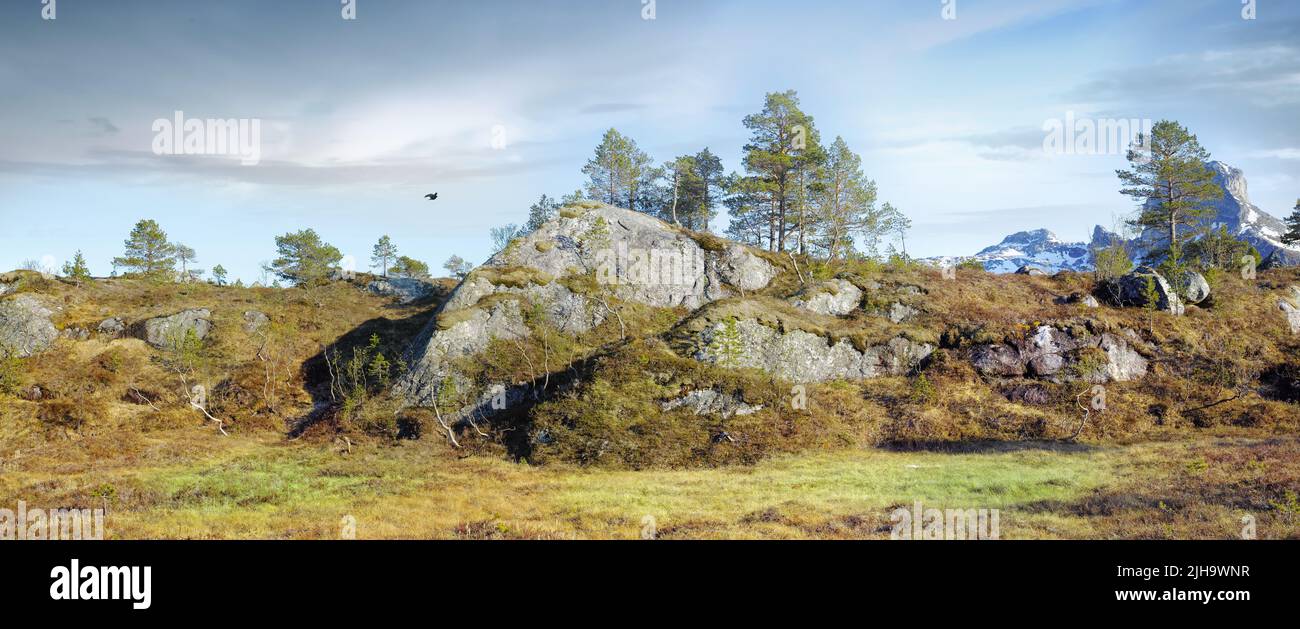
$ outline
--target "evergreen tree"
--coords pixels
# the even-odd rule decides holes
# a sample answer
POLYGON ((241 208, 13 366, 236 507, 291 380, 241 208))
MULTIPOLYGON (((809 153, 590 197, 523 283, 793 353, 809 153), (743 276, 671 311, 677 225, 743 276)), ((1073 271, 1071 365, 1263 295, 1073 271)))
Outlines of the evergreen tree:
POLYGON ((745 154, 743 160, 747 172, 762 182, 761 191, 767 198, 765 210, 767 215, 769 250, 784 251, 790 227, 790 211, 798 200, 801 167, 806 167, 809 148, 818 144, 817 133, 812 118, 799 109, 799 102, 795 90, 767 94, 763 110, 745 117, 743 123, 751 132, 751 138, 743 148, 745 154))
POLYGON ((89 270, 82 252, 79 249, 75 254, 73 260, 65 263, 62 270, 65 276, 75 281, 78 285, 91 279, 89 270))
POLYGON ((671 199, 661 217, 678 225, 683 224, 682 217, 690 214, 688 208, 691 201, 691 193, 692 183, 696 176, 696 165, 694 156, 679 156, 672 161, 664 164, 663 168, 668 187, 671 191, 671 199))
POLYGON ((394 274, 400 277, 415 278, 427 278, 429 275, 429 268, 427 264, 421 261, 405 256, 399 256, 396 261, 392 270, 394 274))
MULTIPOLYGON (((1194 135, 1175 121, 1162 120, 1155 124, 1149 134, 1139 133, 1137 145, 1150 147, 1149 154, 1138 148, 1130 148, 1127 154, 1131 170, 1117 170, 1116 174, 1124 185, 1121 192, 1142 204, 1138 215, 1130 224, 1143 229, 1158 230, 1162 235, 1168 262, 1175 266, 1180 264, 1184 244, 1193 234, 1192 229, 1214 211, 1207 203, 1221 197, 1223 193, 1213 181, 1213 171, 1205 164, 1211 157, 1194 135)), ((1154 248, 1148 257, 1158 257, 1154 248)))
POLYGON ((627 205, 627 209, 637 209, 637 193, 642 187, 650 168, 650 156, 637 147, 637 143, 614 128, 604 132, 601 142, 595 149, 595 154, 582 168, 582 174, 588 175, 586 191, 590 198, 600 200, 611 205, 627 205))
POLYGON ((694 181, 698 188, 698 195, 694 209, 689 220, 692 229, 708 231, 710 222, 717 214, 717 207, 722 196, 721 192, 725 183, 724 171, 720 159, 706 147, 692 158, 694 169, 694 181))
MULTIPOLYGON (((189 268, 189 264, 197 261, 197 256, 194 249, 185 245, 176 242, 173 246, 176 260, 181 264, 181 278, 184 282, 193 280, 192 270, 189 268)), ((201 275, 203 271, 195 269, 193 271, 201 275)))
POLYGON ((379 265, 381 269, 381 275, 386 278, 388 275, 388 264, 389 260, 395 259, 397 255, 397 249, 388 235, 383 235, 374 246, 372 252, 372 263, 379 265))
POLYGON ((175 248, 168 240, 167 235, 153 219, 143 219, 136 224, 125 243, 125 255, 113 259, 114 266, 124 268, 140 276, 156 280, 169 279, 174 272, 175 264, 175 248))
POLYGON ((558 212, 559 204, 545 194, 542 194, 538 201, 531 206, 529 210, 529 217, 524 229, 527 233, 531 233, 537 230, 545 223, 553 219, 558 212))
POLYGON ((853 235, 862 234, 873 252, 880 236, 893 227, 876 210, 876 184, 865 177, 861 167, 861 158, 850 150, 843 138, 837 136, 826 155, 823 179, 817 189, 819 194, 817 223, 821 229, 816 243, 828 259, 834 260, 852 252, 854 248, 853 235))
POLYGON ((1287 244, 1292 244, 1300 242, 1300 199, 1298 199, 1295 206, 1293 213, 1285 219, 1288 230, 1282 237, 1283 242, 1287 244))
POLYGON ((278 257, 270 263, 269 269, 283 279, 301 286, 317 285, 327 281, 331 272, 343 257, 338 249, 324 242, 314 230, 306 229, 293 233, 289 233, 275 238, 278 257))
POLYGON ((226 284, 227 270, 222 265, 218 264, 213 267, 212 272, 214 283, 219 286, 223 286, 226 284))

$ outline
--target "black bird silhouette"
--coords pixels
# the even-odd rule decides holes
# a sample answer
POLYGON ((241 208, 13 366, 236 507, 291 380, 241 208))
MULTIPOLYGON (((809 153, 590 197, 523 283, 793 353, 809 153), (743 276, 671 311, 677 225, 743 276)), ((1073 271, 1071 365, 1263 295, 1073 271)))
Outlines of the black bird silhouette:
POLYGON ((438 193, 430 193, 432 194, 427 194, 426 193, 425 198, 431 201, 437 199, 438 197, 438 193))

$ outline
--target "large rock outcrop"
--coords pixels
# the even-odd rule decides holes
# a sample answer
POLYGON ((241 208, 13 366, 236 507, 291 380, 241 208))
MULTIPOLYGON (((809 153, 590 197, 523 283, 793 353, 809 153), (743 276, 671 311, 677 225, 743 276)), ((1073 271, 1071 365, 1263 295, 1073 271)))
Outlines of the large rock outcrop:
POLYGON ((452 293, 434 321, 415 339, 407 358, 413 369, 395 387, 411 404, 428 405, 435 398, 440 382, 450 374, 449 359, 481 351, 495 338, 527 335, 519 299, 539 309, 547 324, 567 333, 580 333, 601 323, 608 315, 611 298, 658 307, 694 309, 737 292, 763 289, 779 271, 767 260, 744 247, 711 236, 690 233, 645 214, 590 202, 560 209, 559 216, 515 240, 480 267, 473 270, 452 293))
POLYGON ((155 347, 168 347, 184 339, 191 331, 198 340, 204 339, 212 329, 211 311, 205 308, 184 310, 176 314, 148 319, 139 324, 137 328, 138 336, 155 347))
POLYGON ((1108 332, 1096 334, 1072 328, 1068 329, 1044 325, 1022 339, 1011 342, 978 346, 971 353, 971 361, 977 371, 986 376, 1007 378, 1030 377, 1058 381, 1082 380, 1096 382, 1127 381, 1142 377, 1147 373, 1148 361, 1131 346, 1122 336, 1108 332))
POLYGON ((50 347, 59 334, 51 320, 53 312, 47 308, 41 299, 30 294, 20 294, 0 301, 0 352, 9 352, 19 357, 28 357, 44 351, 50 347))

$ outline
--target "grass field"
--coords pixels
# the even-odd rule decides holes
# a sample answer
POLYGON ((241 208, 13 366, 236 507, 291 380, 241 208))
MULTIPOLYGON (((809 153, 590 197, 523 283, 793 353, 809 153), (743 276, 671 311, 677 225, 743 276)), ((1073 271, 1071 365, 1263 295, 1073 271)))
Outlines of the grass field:
MULTIPOLYGON (((1259 538, 1300 538, 1300 508, 1295 493, 1300 484, 1300 438, 1254 439, 1227 435, 1132 445, 1095 446, 1032 442, 966 445, 961 452, 862 450, 776 457, 754 466, 687 470, 622 471, 518 464, 492 456, 463 457, 435 440, 359 443, 352 447, 288 442, 275 435, 215 437, 210 430, 196 428, 150 433, 129 444, 118 443, 116 454, 75 459, 60 446, 60 463, 49 462, 39 451, 16 454, 0 463, 0 504, 12 508, 19 498, 36 507, 107 505, 108 538, 338 538, 349 515, 359 538, 639 538, 650 515, 660 538, 889 538, 890 511, 921 501, 926 508, 999 509, 1001 538, 1234 538, 1240 536, 1243 515, 1256 517, 1259 538)), ((75 447, 93 452, 97 445, 89 438, 75 447)))

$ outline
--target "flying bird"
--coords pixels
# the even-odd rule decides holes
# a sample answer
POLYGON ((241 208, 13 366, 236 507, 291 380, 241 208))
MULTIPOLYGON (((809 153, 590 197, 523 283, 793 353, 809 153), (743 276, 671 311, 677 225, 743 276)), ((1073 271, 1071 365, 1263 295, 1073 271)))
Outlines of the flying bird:
POLYGON ((425 198, 431 201, 437 199, 438 197, 438 193, 430 193, 432 194, 427 194, 426 193, 425 198))

